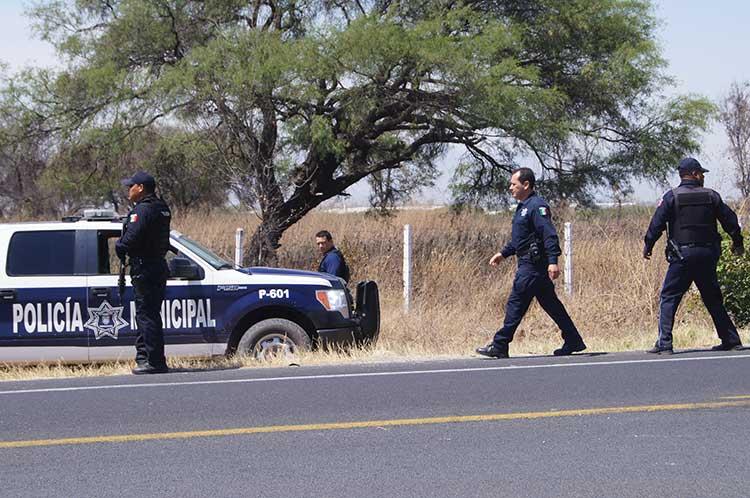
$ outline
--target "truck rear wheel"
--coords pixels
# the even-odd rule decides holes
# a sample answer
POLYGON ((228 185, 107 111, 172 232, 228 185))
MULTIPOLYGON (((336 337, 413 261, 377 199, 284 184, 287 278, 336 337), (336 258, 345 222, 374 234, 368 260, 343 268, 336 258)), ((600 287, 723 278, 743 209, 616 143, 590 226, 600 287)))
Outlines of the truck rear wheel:
POLYGON ((278 318, 273 318, 260 321, 248 329, 241 338, 237 347, 237 355, 251 357, 261 360, 269 359, 275 356, 292 356, 299 351, 305 351, 311 349, 311 340, 303 328, 290 320, 278 318))

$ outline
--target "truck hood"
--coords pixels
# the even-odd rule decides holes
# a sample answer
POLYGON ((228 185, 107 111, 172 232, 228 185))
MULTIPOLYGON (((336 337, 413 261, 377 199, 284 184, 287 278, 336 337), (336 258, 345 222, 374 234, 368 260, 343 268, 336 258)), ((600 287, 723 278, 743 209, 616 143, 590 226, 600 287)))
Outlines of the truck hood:
POLYGON ((331 286, 336 288, 344 286, 340 278, 329 274, 317 272, 301 270, 281 268, 259 267, 245 267, 243 268, 238 268, 235 270, 248 275, 261 276, 286 277, 304 277, 322 279, 330 282, 331 286))

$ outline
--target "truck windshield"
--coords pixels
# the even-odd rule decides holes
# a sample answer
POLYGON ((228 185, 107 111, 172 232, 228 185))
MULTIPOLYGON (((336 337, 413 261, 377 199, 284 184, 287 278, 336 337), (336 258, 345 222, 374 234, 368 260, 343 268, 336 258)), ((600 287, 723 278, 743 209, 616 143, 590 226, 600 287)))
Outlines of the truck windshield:
POLYGON ((234 267, 233 264, 227 261, 199 243, 176 231, 171 232, 176 240, 185 246, 185 247, 216 269, 230 269, 234 267))

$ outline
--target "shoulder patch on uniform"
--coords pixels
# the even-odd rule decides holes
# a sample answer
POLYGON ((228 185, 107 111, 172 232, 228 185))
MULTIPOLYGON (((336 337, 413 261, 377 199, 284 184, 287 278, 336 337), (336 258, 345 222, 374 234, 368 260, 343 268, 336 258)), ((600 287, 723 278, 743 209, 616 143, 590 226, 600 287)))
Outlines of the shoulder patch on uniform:
POLYGON ((138 221, 138 214, 136 213, 134 213, 130 215, 129 223, 134 223, 138 221))
POLYGON ((547 207, 543 206, 542 206, 538 208, 540 216, 546 216, 548 215, 548 211, 547 207))

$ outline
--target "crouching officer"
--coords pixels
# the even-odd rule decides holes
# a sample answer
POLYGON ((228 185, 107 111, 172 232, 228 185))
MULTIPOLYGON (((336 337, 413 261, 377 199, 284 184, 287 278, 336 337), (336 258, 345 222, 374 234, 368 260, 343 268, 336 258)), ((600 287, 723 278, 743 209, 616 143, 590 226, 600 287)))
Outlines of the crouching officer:
POLYGON ((678 168, 681 179, 680 186, 663 194, 645 235, 643 255, 645 259, 650 259, 654 245, 666 228, 668 232, 666 254, 669 265, 663 284, 660 301, 659 332, 655 346, 648 352, 672 354, 672 335, 675 313, 684 294, 694 281, 712 318, 721 343, 711 349, 724 351, 742 347, 740 337, 724 306, 716 271, 721 252, 721 238, 717 229, 717 219, 733 241, 732 251, 739 255, 744 252, 743 239, 736 214, 725 204, 717 192, 704 187, 704 173, 708 172, 695 158, 686 158, 680 161, 678 168))
POLYGON ((166 373, 168 370, 164 350, 163 325, 160 312, 165 293, 168 269, 165 257, 169 244, 171 213, 166 203, 155 194, 155 179, 146 172, 138 172, 132 177, 121 182, 128 187, 128 199, 135 204, 124 223, 122 235, 116 244, 117 255, 123 262, 128 255, 131 269, 130 273, 135 295, 137 334, 135 345, 137 366, 131 371, 136 374, 166 373))
POLYGON ((495 254, 490 260, 490 265, 496 266, 503 260, 515 254, 519 263, 511 293, 508 299, 503 327, 495 334, 493 342, 475 351, 481 355, 497 358, 508 358, 508 345, 534 297, 562 331, 563 346, 553 352, 555 356, 562 356, 585 350, 586 346, 566 310, 556 295, 553 280, 559 276, 558 257, 561 253, 558 236, 552 221, 548 204, 534 192, 535 178, 533 171, 528 168, 519 168, 512 173, 510 184, 510 193, 519 202, 513 219, 511 240, 500 253, 495 254))

